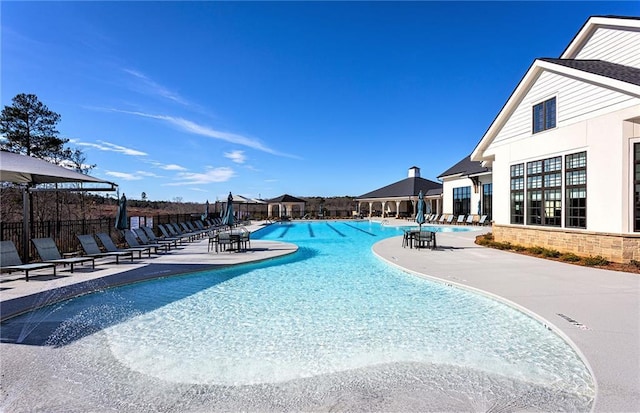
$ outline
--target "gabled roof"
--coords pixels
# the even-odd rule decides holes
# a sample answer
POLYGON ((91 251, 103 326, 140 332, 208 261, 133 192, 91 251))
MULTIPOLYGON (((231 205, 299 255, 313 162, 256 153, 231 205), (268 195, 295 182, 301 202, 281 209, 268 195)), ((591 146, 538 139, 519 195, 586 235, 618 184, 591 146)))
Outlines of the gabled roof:
POLYGON ((268 203, 306 203, 306 201, 302 199, 286 194, 284 194, 280 196, 272 199, 267 200, 268 203))
POLYGON ((422 189, 424 196, 436 195, 442 192, 442 184, 426 179, 419 177, 410 177, 386 186, 365 194, 358 197, 359 199, 366 198, 391 198, 402 197, 417 196, 422 189))
POLYGON ((482 163, 478 161, 472 161, 470 156, 466 156, 456 164, 441 174, 437 179, 440 179, 451 176, 471 176, 486 173, 491 171, 491 169, 487 167, 482 166, 482 163))
POLYGON ((591 17, 585 24, 563 53, 560 59, 546 58, 536 59, 516 87, 472 153, 470 158, 475 161, 491 160, 483 154, 543 72, 547 71, 620 92, 640 99, 640 81, 638 81, 638 69, 622 65, 596 60, 573 60, 598 28, 605 27, 618 27, 633 30, 640 30, 640 18, 604 17, 591 17))
POLYGON ((563 52, 560 57, 564 59, 574 59, 597 30, 604 27, 613 27, 626 28, 632 30, 636 30, 640 28, 640 18, 635 16, 631 17, 627 16, 610 16, 591 16, 585 23, 563 52))

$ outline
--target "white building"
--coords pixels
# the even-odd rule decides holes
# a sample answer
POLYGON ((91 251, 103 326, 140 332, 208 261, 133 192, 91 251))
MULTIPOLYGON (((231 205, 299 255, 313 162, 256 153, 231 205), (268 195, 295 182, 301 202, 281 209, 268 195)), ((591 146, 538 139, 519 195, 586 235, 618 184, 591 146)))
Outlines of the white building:
POLYGON ((443 182, 442 201, 444 214, 458 216, 462 215, 466 216, 475 215, 473 219, 477 222, 482 214, 487 216, 487 222, 492 221, 492 191, 492 177, 491 168, 483 166, 481 162, 471 160, 469 156, 467 156, 439 176, 438 179, 443 182))
POLYGON ((471 155, 471 161, 478 161, 492 169, 493 197, 493 233, 496 241, 507 241, 527 246, 537 245, 582 255, 600 255, 617 262, 640 261, 640 19, 620 17, 590 17, 559 58, 541 58, 534 61, 471 155))

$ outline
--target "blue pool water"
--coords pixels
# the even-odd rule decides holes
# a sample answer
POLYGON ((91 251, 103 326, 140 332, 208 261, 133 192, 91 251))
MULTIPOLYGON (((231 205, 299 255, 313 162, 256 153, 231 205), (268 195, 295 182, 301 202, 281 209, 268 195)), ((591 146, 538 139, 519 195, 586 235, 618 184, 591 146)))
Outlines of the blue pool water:
MULTIPOLYGON (((575 397, 569 408, 587 409, 594 396, 594 385, 588 370, 569 345, 537 321, 505 305, 482 296, 423 279, 388 266, 371 254, 371 245, 385 238, 402 234, 402 229, 365 221, 326 221, 270 225, 253 234, 252 239, 274 240, 298 244, 300 251, 289 256, 266 262, 179 276, 114 289, 82 297, 22 316, 3 324, 3 328, 24 328, 30 324, 54 324, 45 340, 48 344, 61 347, 100 336, 111 357, 131 371, 166 382, 229 386, 264 385, 328 376, 380 366, 410 364, 461 371, 460 391, 464 392, 465 372, 496 377, 558 395, 564 401, 575 397)), ((23 338, 29 341, 27 328, 23 338)))

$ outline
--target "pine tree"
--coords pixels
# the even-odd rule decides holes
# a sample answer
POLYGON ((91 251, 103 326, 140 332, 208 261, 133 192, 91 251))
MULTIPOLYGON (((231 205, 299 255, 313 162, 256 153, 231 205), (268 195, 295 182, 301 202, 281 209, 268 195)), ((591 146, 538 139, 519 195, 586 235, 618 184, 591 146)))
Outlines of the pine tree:
POLYGON ((3 107, 0 117, 0 133, 4 139, 0 144, 0 149, 8 151, 43 159, 64 158, 64 146, 69 140, 59 138, 56 126, 60 119, 60 115, 50 110, 33 94, 18 94, 12 99, 13 105, 3 107))

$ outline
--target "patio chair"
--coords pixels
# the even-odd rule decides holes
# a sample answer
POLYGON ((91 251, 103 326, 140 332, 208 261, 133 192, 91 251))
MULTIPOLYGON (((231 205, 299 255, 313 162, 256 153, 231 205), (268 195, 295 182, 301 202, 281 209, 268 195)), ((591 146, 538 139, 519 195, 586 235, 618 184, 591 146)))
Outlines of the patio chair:
POLYGON ((122 249, 117 247, 110 236, 106 233, 98 233, 97 236, 99 240, 102 244, 105 249, 110 252, 138 252, 138 258, 141 259, 142 252, 146 252, 149 258, 151 253, 151 248, 142 246, 140 247, 133 247, 122 249))
POLYGON ((140 241, 139 243, 135 233, 131 230, 124 230, 124 234, 125 240, 128 246, 132 248, 143 247, 147 247, 152 249, 154 254, 158 254, 158 248, 164 248, 166 253, 168 250, 168 246, 159 244, 142 244, 140 241))
POLYGON ((445 223, 446 219, 446 215, 444 214, 443 213, 438 221, 438 223, 443 224, 445 223))
POLYGON ((132 263, 133 261, 133 253, 124 251, 112 252, 102 252, 96 241, 94 237, 90 235, 76 235, 81 244, 86 256, 97 258, 108 257, 116 257, 116 264, 119 264, 119 257, 130 257, 132 263))
POLYGON ((488 224, 487 219, 488 216, 486 215, 482 215, 480 219, 477 224, 478 225, 486 225, 488 224))
POLYGON ((73 273, 75 264, 82 264, 86 262, 91 262, 93 270, 95 267, 95 258, 86 256, 84 257, 75 257, 63 258, 58 249, 53 239, 51 238, 35 238, 31 240, 35 247, 42 261, 46 263, 53 263, 57 265, 63 264, 63 266, 70 265, 70 272, 73 273))
POLYGON ((53 275, 56 276, 56 265, 53 263, 32 263, 24 264, 22 261, 12 240, 0 241, 0 271, 9 273, 17 271, 25 271, 25 278, 28 283, 29 279, 29 271, 47 268, 53 268, 53 275))
POLYGON ((416 249, 427 248, 433 248, 432 244, 434 241, 435 233, 431 231, 419 231, 414 234, 414 244, 416 249))
POLYGON ((465 222, 466 225, 472 225, 473 223, 474 215, 470 214, 469 214, 465 222))
POLYGON ((230 233, 226 232, 221 232, 219 233, 218 233, 215 239, 215 249, 216 253, 218 253, 220 249, 221 251, 225 251, 232 246, 231 236, 230 233))
POLYGON ((199 230, 195 228, 191 222, 183 222, 179 224, 181 225, 185 232, 195 234, 196 238, 201 238, 208 232, 205 230, 199 230))
POLYGON ((131 231, 136 235, 138 240, 139 240, 141 245, 146 246, 156 245, 165 249, 165 252, 168 252, 171 248, 172 242, 154 242, 150 240, 142 229, 138 228, 131 231))
POLYGON ((157 237, 151 228, 147 226, 142 226, 140 227, 150 241, 151 242, 159 243, 168 242, 176 249, 179 241, 180 243, 180 238, 174 237, 157 237))
POLYGON ((451 224, 452 224, 455 217, 456 216, 452 214, 451 216, 450 214, 446 221, 446 224, 450 225, 451 224))
POLYGON ((456 220, 456 225, 459 225, 464 223, 465 219, 465 215, 464 214, 460 214, 462 215, 459 215, 457 221, 456 220))

